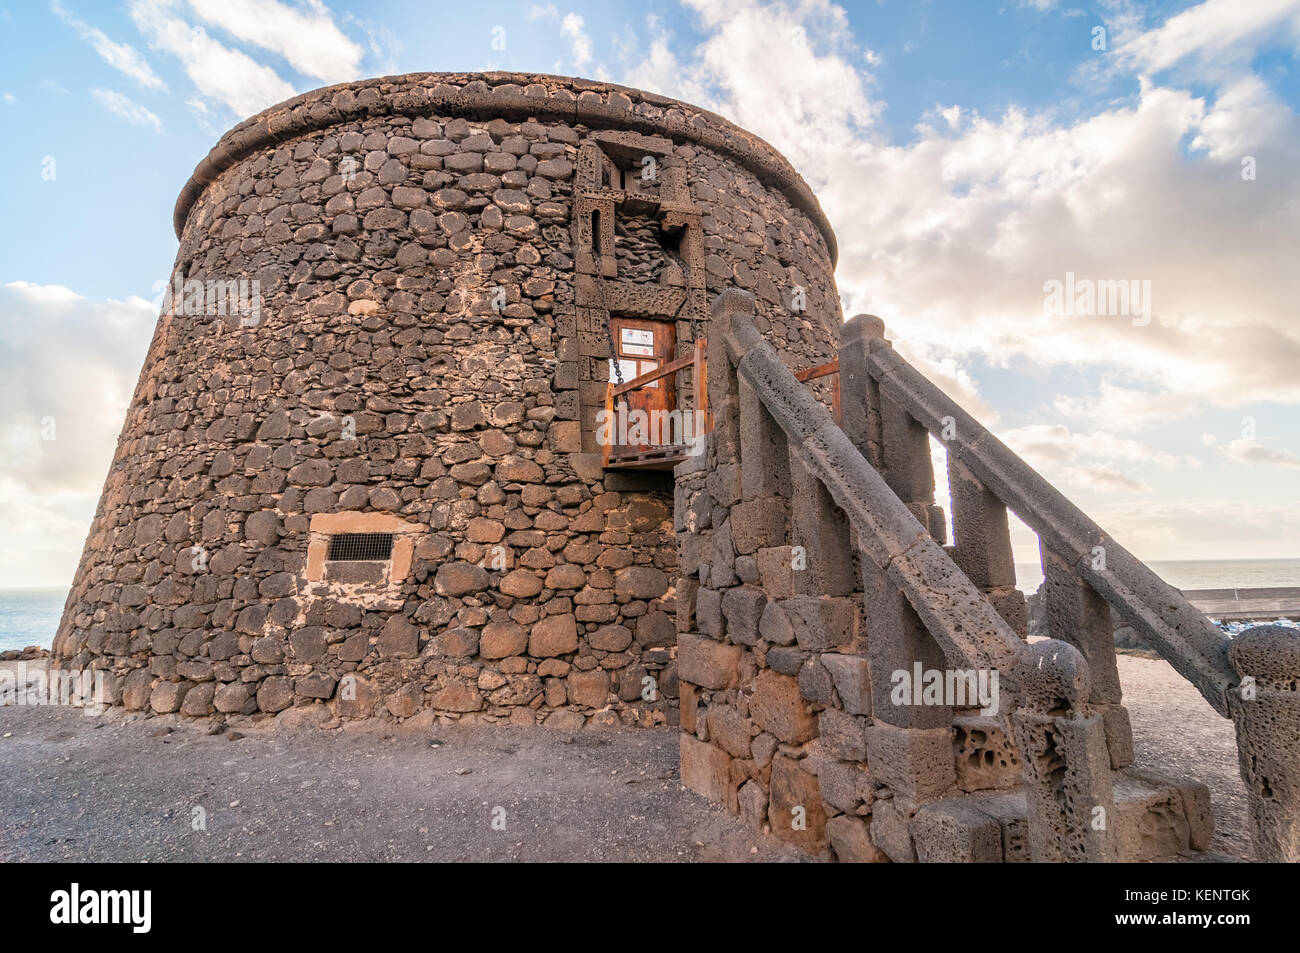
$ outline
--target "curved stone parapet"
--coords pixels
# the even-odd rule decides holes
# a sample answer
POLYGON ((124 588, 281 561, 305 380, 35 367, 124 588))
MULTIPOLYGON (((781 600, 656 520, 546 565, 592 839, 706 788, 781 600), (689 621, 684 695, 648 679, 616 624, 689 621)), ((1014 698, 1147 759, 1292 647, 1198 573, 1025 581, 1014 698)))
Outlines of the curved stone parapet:
POLYGON ((649 92, 615 84, 552 75, 505 72, 467 73, 409 73, 337 85, 308 92, 258 113, 228 131, 198 165, 182 190, 173 212, 177 237, 182 237, 188 214, 206 186, 240 159, 277 144, 346 121, 390 115, 517 119, 527 117, 666 136, 680 142, 688 141, 731 158, 753 173, 765 187, 780 192, 814 222, 824 241, 833 265, 837 256, 836 238, 813 192, 784 157, 763 140, 710 111, 649 92))

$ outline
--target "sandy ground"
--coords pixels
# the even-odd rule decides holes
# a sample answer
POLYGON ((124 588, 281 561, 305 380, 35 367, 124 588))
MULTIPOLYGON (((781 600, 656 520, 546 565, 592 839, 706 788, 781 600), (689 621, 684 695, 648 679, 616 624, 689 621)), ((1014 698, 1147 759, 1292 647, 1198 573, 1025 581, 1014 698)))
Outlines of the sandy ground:
POLYGON ((1208 785, 1217 826, 1210 850, 1232 859, 1248 859, 1251 855, 1249 827, 1246 811, 1246 794, 1238 769, 1235 732, 1231 721, 1218 715, 1191 684, 1182 678, 1166 661, 1120 653, 1117 658, 1124 698, 1133 727, 1136 765, 1170 776, 1200 781, 1208 785))
MULTIPOLYGON (((92 718, 72 708, 0 707, 0 861, 556 861, 783 861, 804 859, 776 839, 753 832, 678 783, 676 729, 560 732, 506 727, 454 727, 414 732, 367 726, 344 731, 248 731, 242 738, 206 734, 199 724, 136 716, 92 718), (199 807, 207 830, 193 830, 199 807)), ((1163 661, 1120 656, 1120 670, 1133 723, 1139 765, 1203 780, 1210 786, 1218 824, 1213 850, 1232 857, 1248 856, 1248 837, 1232 729, 1163 661)))

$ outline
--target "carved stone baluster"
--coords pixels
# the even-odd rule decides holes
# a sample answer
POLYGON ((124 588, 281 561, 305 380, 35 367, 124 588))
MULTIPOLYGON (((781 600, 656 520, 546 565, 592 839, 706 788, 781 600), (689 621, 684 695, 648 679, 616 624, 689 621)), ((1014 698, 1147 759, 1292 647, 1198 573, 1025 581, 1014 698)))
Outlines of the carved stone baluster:
POLYGON ((746 380, 738 379, 739 433, 743 452, 741 456, 741 502, 731 509, 730 533, 737 552, 736 573, 745 582, 760 582, 769 599, 792 595, 794 571, 791 547, 788 542, 791 485, 789 441, 780 426, 769 414, 757 393, 746 380))
POLYGON ((758 395, 745 380, 738 381, 740 439, 745 451, 742 458, 742 495, 745 500, 773 497, 789 498, 791 489, 790 457, 788 441, 783 430, 767 411, 758 395))
POLYGON ((918 682, 923 686, 926 672, 944 672, 948 666, 944 655, 907 600, 888 577, 885 568, 876 566, 866 549, 859 553, 864 599, 868 664, 871 678, 873 723, 867 730, 867 763, 873 779, 885 785, 894 795, 887 801, 878 801, 872 824, 872 836, 895 863, 916 860, 906 825, 919 805, 942 797, 957 781, 953 747, 952 708, 917 695, 918 682))
POLYGON ((713 299, 707 339, 707 388, 714 427, 707 437, 706 451, 699 464, 706 470, 705 493, 711 518, 711 531, 707 544, 699 544, 700 586, 697 596, 697 620, 702 632, 716 639, 720 633, 719 590, 735 583, 735 553, 730 512, 741 500, 739 381, 725 343, 732 314, 752 312, 752 298, 740 291, 726 291, 713 299))
POLYGON ((1070 644, 1050 639, 1024 646, 1013 670, 1020 706, 1013 717, 1028 806, 1028 837, 1031 859, 1036 862, 1106 862, 1116 860, 1116 839, 1112 833, 1119 821, 1114 803, 1110 760, 1102 716, 1088 708, 1089 675, 1087 663, 1079 651, 1070 644))
POLYGON ((868 657, 873 679, 873 709, 875 720, 902 728, 948 729, 952 715, 951 708, 940 705, 924 705, 908 691, 903 704, 895 702, 894 689, 906 675, 909 687, 918 663, 922 673, 931 670, 943 671, 948 665, 943 652, 924 626, 906 598, 888 578, 885 572, 874 565, 867 552, 860 553, 867 626, 868 657))

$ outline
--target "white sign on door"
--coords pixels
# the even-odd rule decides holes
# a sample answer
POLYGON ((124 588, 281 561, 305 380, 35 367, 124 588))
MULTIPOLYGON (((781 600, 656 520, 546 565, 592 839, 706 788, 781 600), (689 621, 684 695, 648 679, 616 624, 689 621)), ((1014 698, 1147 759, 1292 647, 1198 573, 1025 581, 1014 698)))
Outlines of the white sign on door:
POLYGON ((654 332, 650 330, 624 327, 621 331, 621 340, 623 352, 630 355, 645 356, 654 356, 654 332))

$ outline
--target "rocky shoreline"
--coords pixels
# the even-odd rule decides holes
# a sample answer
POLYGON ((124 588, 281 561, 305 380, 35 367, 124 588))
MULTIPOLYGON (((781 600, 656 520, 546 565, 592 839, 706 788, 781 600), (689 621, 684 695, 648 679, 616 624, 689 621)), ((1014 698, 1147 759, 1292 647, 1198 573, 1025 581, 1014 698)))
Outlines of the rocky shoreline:
POLYGON ((49 649, 34 645, 30 645, 18 650, 9 650, 0 652, 0 661, 28 661, 49 658, 51 653, 49 649))

